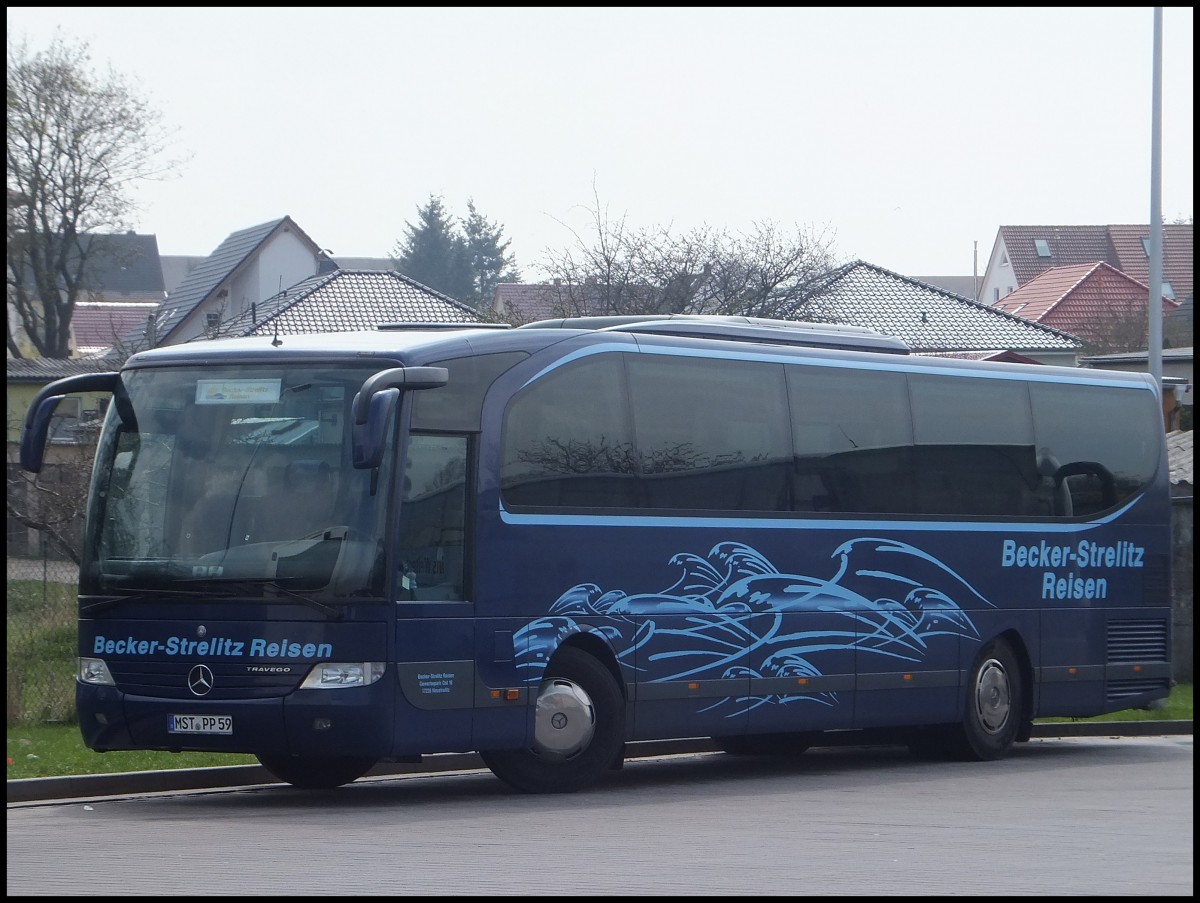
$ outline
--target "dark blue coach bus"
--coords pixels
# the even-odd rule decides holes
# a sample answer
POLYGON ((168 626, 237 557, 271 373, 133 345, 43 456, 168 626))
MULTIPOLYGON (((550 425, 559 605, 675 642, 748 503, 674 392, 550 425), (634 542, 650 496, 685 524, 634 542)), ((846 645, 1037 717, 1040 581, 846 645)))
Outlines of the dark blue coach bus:
POLYGON ((426 753, 477 750, 497 777, 523 792, 572 792, 621 765, 626 741, 705 736, 730 753, 792 752, 875 728, 898 732, 918 754, 994 760, 1028 737, 1035 716, 1090 716, 1165 699, 1170 687, 1169 487, 1160 403, 1150 375, 912 356, 901 342, 864 329, 731 317, 572 318, 513 328, 395 324, 371 332, 206 341, 136 353, 118 372, 71 377, 45 387, 26 415, 21 464, 37 472, 53 407, 69 392, 111 391, 94 467, 79 588, 78 710, 84 743, 91 748, 251 752, 279 779, 306 788, 350 783, 380 761, 410 761, 426 753))

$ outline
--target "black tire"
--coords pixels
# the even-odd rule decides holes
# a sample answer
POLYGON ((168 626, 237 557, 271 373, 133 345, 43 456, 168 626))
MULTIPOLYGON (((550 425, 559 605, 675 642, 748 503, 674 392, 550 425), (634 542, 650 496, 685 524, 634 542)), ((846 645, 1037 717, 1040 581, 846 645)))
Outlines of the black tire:
POLYGON ((1024 711, 1023 676, 1018 659, 1007 641, 997 638, 982 648, 970 672, 963 719, 960 724, 952 726, 947 735, 948 751, 956 758, 964 760, 985 761, 1002 758, 1010 751, 1027 716, 1024 711))
POLYGON ((593 656, 575 647, 564 647, 555 654, 540 685, 536 703, 534 744, 531 748, 481 751, 483 761, 496 777, 515 789, 527 793, 560 793, 573 792, 594 783, 611 770, 620 767, 624 744, 624 701, 619 685, 609 670, 593 656))
POLYGON ((339 757, 305 757, 258 754, 257 759, 271 774, 280 780, 301 789, 330 789, 350 783, 367 773, 377 763, 374 759, 339 757))
POLYGON ((815 736, 811 733, 797 732, 795 733, 780 733, 724 736, 714 737, 713 740, 722 751, 731 755, 768 756, 797 756, 802 754, 814 744, 815 736))

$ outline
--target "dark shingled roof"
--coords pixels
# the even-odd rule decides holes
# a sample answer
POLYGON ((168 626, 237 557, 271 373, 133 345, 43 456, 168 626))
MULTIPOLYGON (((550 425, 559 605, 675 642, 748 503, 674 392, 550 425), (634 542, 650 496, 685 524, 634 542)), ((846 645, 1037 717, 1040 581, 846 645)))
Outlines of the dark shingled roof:
POLYGON ((80 236, 82 243, 96 246, 91 249, 93 265, 94 291, 106 300, 161 301, 165 293, 157 240, 154 234, 139 235, 131 231, 124 233, 80 236))
POLYGON ((1020 353, 1075 352, 1083 344, 1072 335, 1053 329, 859 260, 846 264, 815 284, 806 295, 813 306, 804 310, 805 317, 830 322, 867 327, 901 339, 916 353, 933 353, 1006 350, 1020 353))
MULTIPOLYGON (((205 301, 220 285, 266 241, 277 231, 285 227, 304 234, 290 217, 286 217, 232 233, 219 245, 215 251, 187 273, 183 280, 161 304, 155 322, 155 344, 165 344, 168 337, 198 305, 205 301)), ((136 330, 127 337, 125 345, 133 350, 138 350, 146 345, 144 330, 136 330)))
POLYGON ((78 358, 70 359, 48 358, 18 359, 8 358, 6 368, 6 377, 9 382, 15 384, 46 384, 54 380, 83 373, 107 372, 118 368, 119 364, 99 358, 78 358))
POLYGON ((404 322, 477 322, 481 317, 478 311, 395 271, 360 271, 337 270, 306 279, 276 296, 254 305, 252 310, 221 325, 220 336, 280 335, 351 331, 376 328, 381 323, 404 322))

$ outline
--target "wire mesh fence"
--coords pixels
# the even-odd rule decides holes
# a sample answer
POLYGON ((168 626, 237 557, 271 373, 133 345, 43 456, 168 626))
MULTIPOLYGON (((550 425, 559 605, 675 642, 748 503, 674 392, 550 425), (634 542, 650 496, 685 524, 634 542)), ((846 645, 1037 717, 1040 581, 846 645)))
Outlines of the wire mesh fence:
POLYGON ((44 556, 40 558, 7 558, 7 655, 6 664, 7 726, 12 727, 51 722, 70 723, 75 722, 74 679, 77 633, 77 590, 78 570, 74 563, 44 556))

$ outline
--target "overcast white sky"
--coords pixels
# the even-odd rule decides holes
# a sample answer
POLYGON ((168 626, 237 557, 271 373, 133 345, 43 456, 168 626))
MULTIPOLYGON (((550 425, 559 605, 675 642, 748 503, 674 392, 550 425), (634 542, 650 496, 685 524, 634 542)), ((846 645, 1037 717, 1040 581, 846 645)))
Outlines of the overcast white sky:
MULTIPOLYGON (((981 274, 1000 225, 1147 223, 1151 204, 1153 8, 718 8, 18 7, 7 8, 8 37, 40 50, 56 35, 89 44, 94 69, 121 72, 175 132, 173 153, 191 157, 174 178, 139 189, 135 230, 155 234, 162 254, 207 255, 231 232, 289 215, 319 244, 342 256, 389 256, 430 195, 441 196, 451 215, 466 216, 468 199, 503 230, 526 280, 535 280, 546 248, 570 248, 596 203, 634 227, 750 229, 756 221, 828 231, 840 261, 859 258, 906 275, 972 275, 976 243, 981 274)), ((1193 9, 1171 6, 1163 11, 1161 204, 1166 221, 1193 216, 1193 9)))

